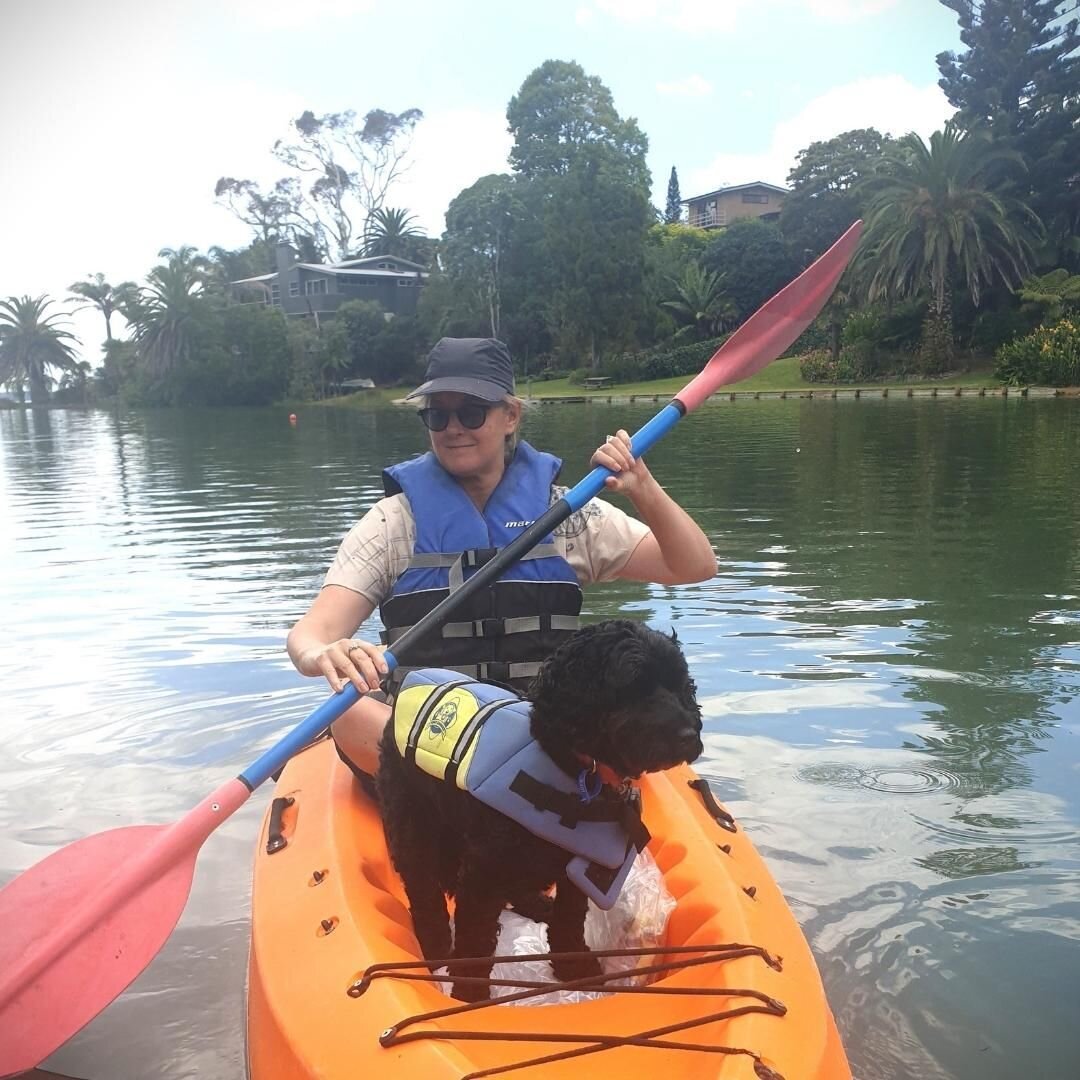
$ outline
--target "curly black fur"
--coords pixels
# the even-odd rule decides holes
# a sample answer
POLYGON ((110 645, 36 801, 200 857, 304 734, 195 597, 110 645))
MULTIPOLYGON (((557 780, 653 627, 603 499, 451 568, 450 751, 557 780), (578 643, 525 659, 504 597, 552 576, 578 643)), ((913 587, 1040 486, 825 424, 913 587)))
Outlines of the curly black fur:
MULTIPOLYGON (((499 914, 507 904, 536 910, 540 894, 554 884, 557 890, 547 918, 549 946, 553 952, 584 952, 585 895, 566 879, 567 852, 545 841, 453 785, 443 783, 406 762, 397 750, 391 721, 382 735, 377 783, 389 852, 406 890, 421 951, 425 958, 492 956, 496 952, 499 914), (455 938, 452 951, 446 895, 456 899, 455 938)), ((625 778, 695 760, 702 751, 700 710, 684 656, 676 640, 630 620, 611 620, 583 628, 549 658, 529 690, 532 734, 552 759, 572 777, 581 770, 578 754, 604 762, 625 778)), ((600 971, 594 958, 557 965, 556 977, 571 980, 600 971)), ((466 1000, 488 997, 487 989, 455 985, 454 996, 466 1000)), ((491 968, 457 969, 451 964, 451 975, 489 975, 491 968)), ((605 797, 618 797, 605 788, 605 797)))

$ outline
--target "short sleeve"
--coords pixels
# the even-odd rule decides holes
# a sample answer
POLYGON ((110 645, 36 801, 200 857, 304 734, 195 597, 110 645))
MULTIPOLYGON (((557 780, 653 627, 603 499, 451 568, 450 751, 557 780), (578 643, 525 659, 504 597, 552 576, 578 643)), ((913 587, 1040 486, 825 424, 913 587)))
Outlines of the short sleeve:
POLYGON ((644 537, 651 533, 649 527, 608 502, 598 498, 592 500, 556 529, 556 536, 559 542, 565 545, 565 555, 582 585, 614 580, 644 537))
POLYGON ((379 500, 352 529, 341 543, 323 584, 341 586, 361 594, 377 607, 390 593, 394 583, 407 566, 415 541, 415 525, 408 502, 402 494, 379 500))

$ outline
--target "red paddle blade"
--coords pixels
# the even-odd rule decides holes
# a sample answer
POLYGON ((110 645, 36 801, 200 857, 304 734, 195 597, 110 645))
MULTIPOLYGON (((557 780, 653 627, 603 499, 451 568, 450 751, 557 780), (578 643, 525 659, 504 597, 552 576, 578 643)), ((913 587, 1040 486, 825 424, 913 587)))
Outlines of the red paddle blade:
POLYGON ((93 835, 62 848, 11 881, 0 893, 0 1078, 33 1068, 106 1007, 146 967, 173 930, 187 901, 198 852, 205 838, 251 794, 238 779, 227 782, 174 825, 126 827, 93 835))
POLYGON ((718 388, 747 378, 783 354, 806 329, 826 304, 856 249, 863 223, 858 220, 821 256, 799 276, 757 310, 716 352, 701 373, 676 395, 690 413, 718 388))
MULTIPOLYGON (((12 996, 0 1001, 0 1077, 33 1068, 101 1011, 147 966, 177 923, 189 893, 197 850, 161 876, 117 902, 107 914, 36 976, 12 988, 12 996)), ((60 850, 18 877, 0 892, 0 926, 5 928, 0 945, 0 972, 10 973, 61 934, 79 905, 122 866, 139 857, 169 827, 165 826, 135 826, 93 835, 60 850)))

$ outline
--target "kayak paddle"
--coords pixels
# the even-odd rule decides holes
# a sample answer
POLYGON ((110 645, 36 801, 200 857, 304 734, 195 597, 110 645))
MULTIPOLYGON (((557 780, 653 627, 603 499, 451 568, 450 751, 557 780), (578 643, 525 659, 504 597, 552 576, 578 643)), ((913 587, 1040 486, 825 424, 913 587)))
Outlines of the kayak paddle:
MULTIPOLYGON (((222 785, 173 825, 128 826, 93 835, 63 847, 13 879, 0 892, 0 1077, 35 1067, 116 998, 148 964, 174 929, 189 895, 196 857, 205 839, 249 798, 254 790, 360 699, 350 682, 238 776, 222 785)), ((719 387, 745 379, 784 353, 823 308, 856 248, 862 224, 857 221, 827 252, 762 307, 721 346, 698 375, 632 437, 632 450, 638 458, 719 387)), ((597 467, 396 642, 384 655, 391 670, 416 641, 437 629, 466 598, 492 581, 569 516, 601 492, 610 470, 597 467)))

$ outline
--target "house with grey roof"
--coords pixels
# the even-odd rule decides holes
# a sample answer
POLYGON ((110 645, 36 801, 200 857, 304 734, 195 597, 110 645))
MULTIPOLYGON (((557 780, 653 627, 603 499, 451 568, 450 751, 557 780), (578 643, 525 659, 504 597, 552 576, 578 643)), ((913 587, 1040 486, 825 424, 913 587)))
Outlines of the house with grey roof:
POLYGON ((348 300, 377 300, 388 315, 406 315, 415 313, 419 293, 428 276, 423 266, 397 256, 376 255, 333 263, 301 263, 297 253, 288 243, 280 242, 276 249, 276 270, 271 273, 231 282, 230 287, 235 298, 241 302, 260 303, 278 307, 288 316, 320 316, 333 314, 342 303, 348 300))

